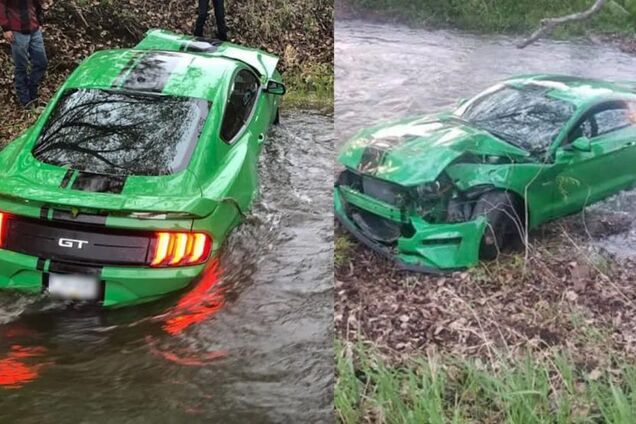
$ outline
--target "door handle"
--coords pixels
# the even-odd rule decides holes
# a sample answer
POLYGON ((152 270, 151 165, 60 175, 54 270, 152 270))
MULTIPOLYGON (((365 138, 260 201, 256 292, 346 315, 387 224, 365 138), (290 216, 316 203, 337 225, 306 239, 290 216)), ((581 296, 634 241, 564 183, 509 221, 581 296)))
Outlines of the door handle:
POLYGON ((631 142, 627 142, 624 146, 626 147, 630 147, 636 145, 636 141, 629 141, 631 142))
POLYGON ((264 133, 260 133, 258 137, 258 141, 259 143, 263 143, 265 139, 265 135, 264 133))

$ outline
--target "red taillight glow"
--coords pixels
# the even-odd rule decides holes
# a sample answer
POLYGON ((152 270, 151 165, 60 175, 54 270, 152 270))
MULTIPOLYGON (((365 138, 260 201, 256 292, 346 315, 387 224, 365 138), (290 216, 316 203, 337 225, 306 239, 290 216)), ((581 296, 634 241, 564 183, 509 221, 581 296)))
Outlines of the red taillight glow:
POLYGON ((156 234, 155 246, 151 263, 151 267, 168 267, 194 265, 204 262, 208 257, 211 250, 212 240, 207 234, 201 233, 161 232, 156 234))
POLYGON ((4 236, 6 224, 7 216, 5 213, 0 213, 0 246, 1 248, 4 244, 4 236))

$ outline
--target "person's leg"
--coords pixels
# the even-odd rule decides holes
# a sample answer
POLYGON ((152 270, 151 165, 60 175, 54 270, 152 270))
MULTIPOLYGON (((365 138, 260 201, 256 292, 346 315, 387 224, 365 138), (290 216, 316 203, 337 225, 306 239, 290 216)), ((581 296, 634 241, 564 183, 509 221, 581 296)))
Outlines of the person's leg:
POLYGON ((212 0, 213 2, 215 16, 217 27, 217 38, 224 41, 228 41, 227 30, 225 21, 224 0, 212 0))
POLYGON ((38 30, 32 34, 29 46, 29 52, 32 68, 29 83, 29 96, 30 100, 34 100, 37 98, 39 85, 46 71, 48 63, 42 34, 41 30, 38 30))
POLYGON ((24 106, 30 102, 29 90, 28 59, 28 55, 30 35, 25 35, 14 31, 14 40, 11 46, 12 59, 15 66, 15 84, 17 96, 20 103, 24 106))
POLYGON ((201 37, 203 36, 203 32, 209 9, 209 0, 199 0, 198 7, 198 16, 195 24, 194 33, 195 36, 201 37))

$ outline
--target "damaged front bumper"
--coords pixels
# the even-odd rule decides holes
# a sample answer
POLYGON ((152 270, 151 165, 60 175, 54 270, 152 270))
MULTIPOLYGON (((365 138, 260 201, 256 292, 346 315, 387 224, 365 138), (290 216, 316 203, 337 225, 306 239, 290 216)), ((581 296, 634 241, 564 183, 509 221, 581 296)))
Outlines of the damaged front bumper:
POLYGON ((429 273, 439 273, 463 269, 477 264, 479 260, 479 247, 486 225, 486 219, 482 217, 469 221, 457 223, 439 223, 433 224, 416 215, 405 215, 400 209, 345 186, 337 186, 334 191, 335 215, 345 228, 364 244, 379 253, 395 261, 401 269, 429 273), (354 209, 361 210, 388 221, 409 228, 407 234, 401 234, 394 243, 383 243, 355 222, 352 216, 354 209))

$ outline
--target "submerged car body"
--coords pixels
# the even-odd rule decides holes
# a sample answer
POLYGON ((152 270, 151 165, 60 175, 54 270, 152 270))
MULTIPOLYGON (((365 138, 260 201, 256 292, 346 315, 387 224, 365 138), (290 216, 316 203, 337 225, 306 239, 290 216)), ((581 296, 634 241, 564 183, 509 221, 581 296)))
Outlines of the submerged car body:
POLYGON ((258 183, 257 162, 268 129, 276 119, 284 87, 276 67, 278 59, 266 53, 228 43, 193 38, 153 29, 134 49, 98 51, 81 63, 51 100, 35 124, 0 152, 0 288, 39 292, 44 291, 65 298, 97 301, 106 307, 143 302, 183 288, 203 277, 230 231, 239 224, 256 196, 258 183))
POLYGON ((433 272, 466 268, 477 264, 480 257, 493 258, 499 250, 506 237, 553 219, 579 211, 587 205, 632 186, 636 181, 636 85, 632 83, 615 83, 557 75, 528 75, 510 79, 492 87, 450 112, 423 117, 410 118, 362 130, 342 147, 338 160, 345 168, 337 180, 335 194, 335 212, 343 226, 368 246, 395 259, 403 268, 433 272))

